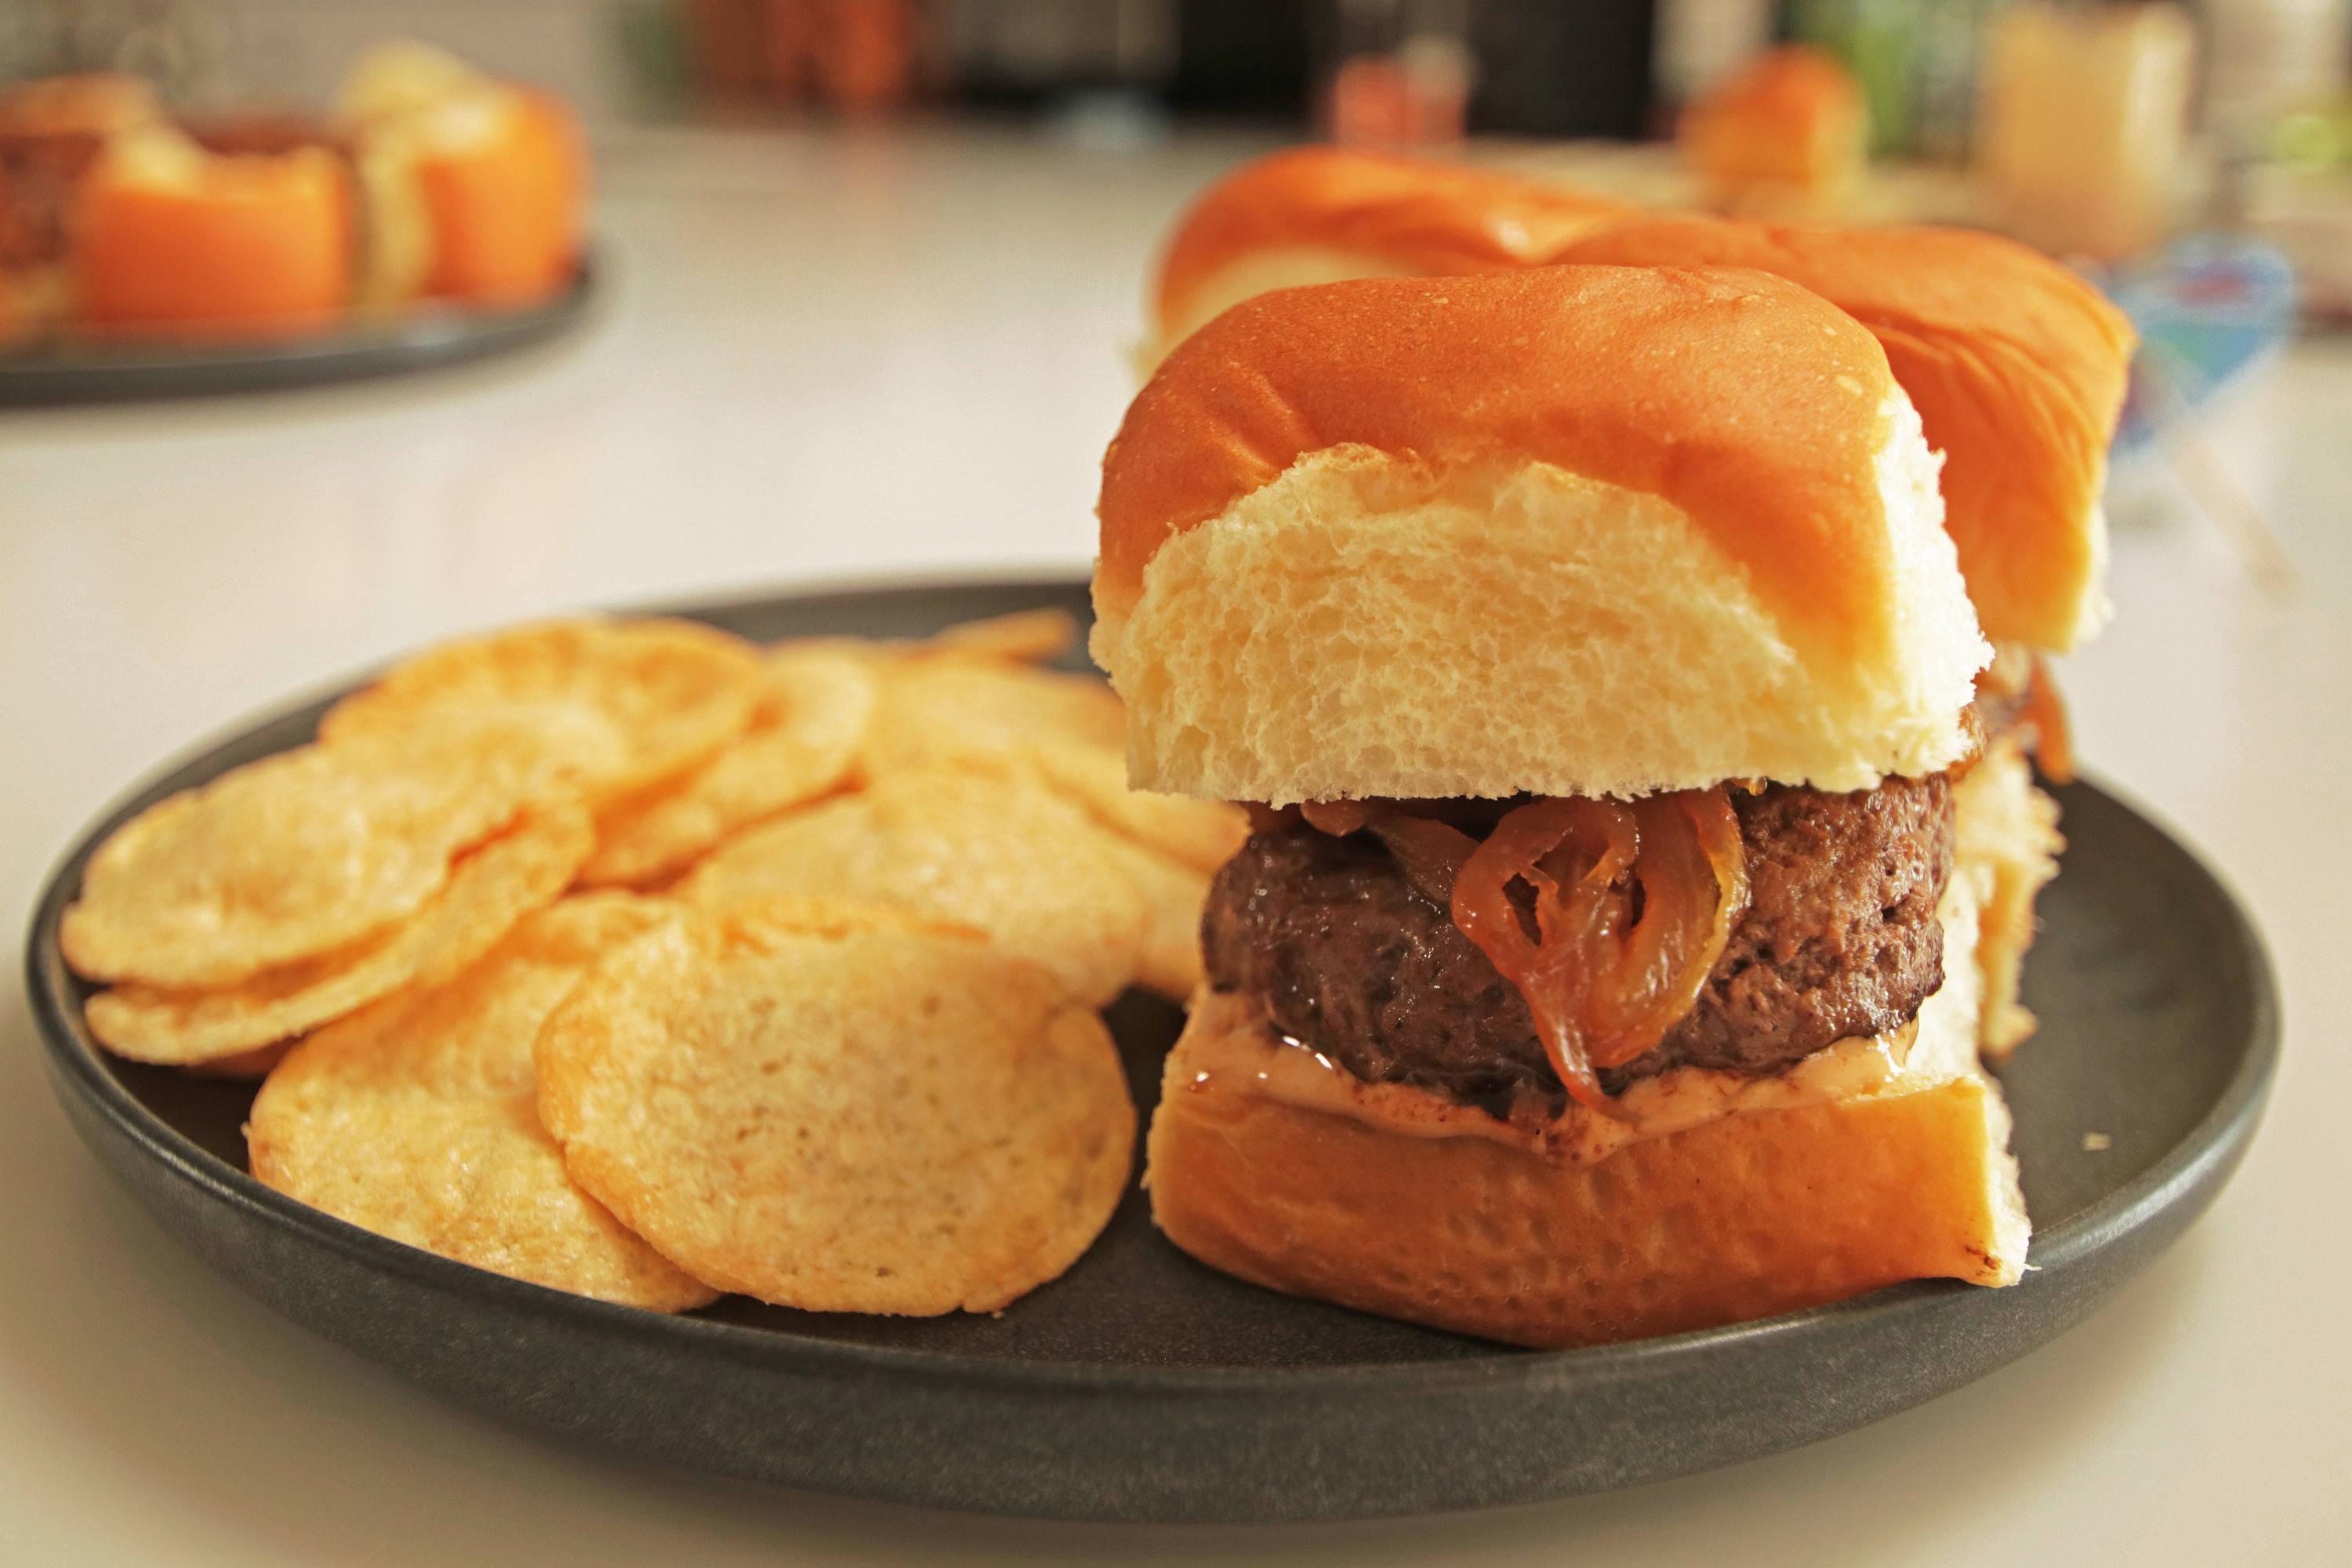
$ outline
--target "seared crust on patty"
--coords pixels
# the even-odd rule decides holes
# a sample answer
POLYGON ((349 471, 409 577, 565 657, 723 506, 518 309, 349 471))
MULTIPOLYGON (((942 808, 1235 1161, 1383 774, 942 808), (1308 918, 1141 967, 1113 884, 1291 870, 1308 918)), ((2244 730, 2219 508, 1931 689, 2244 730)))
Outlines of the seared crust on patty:
MULTIPOLYGON (((1525 1093, 1555 1101, 1561 1092, 1520 995, 1453 924, 1448 910, 1412 886, 1378 840, 1366 833, 1339 838, 1305 828, 1255 836, 1215 879, 1202 925, 1209 983, 1259 998, 1278 1028, 1367 1081, 1415 1083, 1500 1111, 1525 1093)), ((1732 795, 1747 853, 1750 899, 1694 1006, 1654 1051, 1602 1077, 1609 1089, 1686 1064, 1766 1076, 1843 1037, 1881 1033, 1903 1024, 1943 982, 1941 927, 1933 911, 1952 868, 1952 826, 1948 784, 1943 778, 1889 780, 1878 789, 1835 795, 1790 785, 1732 795)))

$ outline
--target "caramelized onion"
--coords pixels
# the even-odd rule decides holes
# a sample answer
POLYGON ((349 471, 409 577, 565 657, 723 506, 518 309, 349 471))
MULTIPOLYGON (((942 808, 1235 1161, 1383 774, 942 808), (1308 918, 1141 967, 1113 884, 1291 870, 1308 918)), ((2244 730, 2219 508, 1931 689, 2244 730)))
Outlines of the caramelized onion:
POLYGON ((2074 774, 2071 733, 2065 711, 2045 661, 2038 657, 2032 659, 2021 721, 2033 726, 2035 761, 2044 777, 2060 784, 2071 782, 2074 774))
POLYGON ((1524 997, 1555 1071, 1571 1097, 1590 1109, 1614 1113, 1595 1070, 1622 1065, 1653 1048, 1693 1005, 1748 900, 1744 848, 1727 792, 1720 787, 1647 797, 1630 803, 1577 797, 1545 798, 1510 811, 1463 862, 1451 900, 1453 920, 1524 997), (1512 891, 1518 883, 1533 896, 1530 910, 1512 891))

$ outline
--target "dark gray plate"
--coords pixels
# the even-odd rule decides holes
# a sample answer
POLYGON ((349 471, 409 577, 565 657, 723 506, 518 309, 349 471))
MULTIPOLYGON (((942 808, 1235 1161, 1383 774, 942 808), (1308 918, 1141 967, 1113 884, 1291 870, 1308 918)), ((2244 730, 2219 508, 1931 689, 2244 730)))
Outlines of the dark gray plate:
MULTIPOLYGON (((1265 1293, 1199 1267, 1158 1237, 1137 1193, 1076 1268, 998 1317, 906 1321, 803 1314, 734 1300, 682 1320, 604 1306, 467 1268, 366 1234, 267 1190, 246 1175, 239 1128, 252 1089, 121 1062, 97 1052, 79 1023, 83 989, 61 966, 56 928, 89 851, 116 823, 160 796, 308 737, 322 702, 262 723, 155 779, 92 826, 47 887, 29 936, 28 987, 60 1100, 90 1147, 190 1247, 275 1309, 460 1404, 600 1448, 789 1485, 929 1504, 1076 1518, 1269 1520, 1401 1514, 1553 1498, 1663 1479, 1813 1441, 1885 1416, 1972 1380, 2071 1327, 2179 1235, 2227 1180, 2255 1129, 2276 1057, 2277 1013, 2268 964, 2245 916, 2191 854, 2128 806, 2088 784, 2061 790, 2071 845, 2027 983, 2044 1027, 2006 1076, 2027 1195, 2039 1225, 2027 1280, 2005 1291, 1922 1282, 1760 1323, 1617 1347, 1548 1354, 1515 1351, 1265 1293)), ((698 607, 688 612, 756 637, 824 632, 918 635, 950 621, 1035 605, 1086 605, 1076 583, 886 588, 698 607)), ((1132 995, 1111 1013, 1139 1100, 1156 1099, 1157 1062, 1181 1023, 1174 1008, 1132 995)))
POLYGON ((65 343, 0 354, 0 405, 52 405, 236 394, 364 379, 469 362, 550 339, 584 319, 596 294, 596 268, 592 258, 563 293, 542 304, 521 310, 477 310, 424 304, 383 322, 352 323, 305 336, 253 342, 187 342, 65 343))

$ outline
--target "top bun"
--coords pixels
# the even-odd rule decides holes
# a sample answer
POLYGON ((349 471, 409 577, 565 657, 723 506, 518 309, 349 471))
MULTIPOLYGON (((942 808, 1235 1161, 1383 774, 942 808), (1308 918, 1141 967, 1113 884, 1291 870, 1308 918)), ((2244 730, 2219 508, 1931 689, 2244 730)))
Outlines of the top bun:
POLYGON ((1866 153, 1868 117, 1863 96, 1850 73, 1836 58, 1816 48, 1795 44, 1768 51, 1699 98, 1682 116, 1676 137, 1684 156, 1708 184, 1717 199, 1737 208, 1749 196, 1785 200, 1803 193, 1833 193, 1858 175, 1866 153))
POLYGON ((1278 291, 1228 310, 1178 348, 1134 402, 1104 458, 1094 652, 1128 703, 1132 781, 1150 790, 1239 800, 1643 793, 1754 776, 1847 790, 1948 766, 1965 749, 1958 716, 1988 657, 1942 528, 1934 460, 1874 340, 1845 314, 1787 281, 1742 270, 1559 267, 1473 278, 1361 280, 1278 291))
POLYGON ((1143 355, 1153 363, 1184 338, 1230 306, 1272 289, 1373 276, 1448 275, 1503 270, 1545 262, 1567 241, 1632 210, 1609 199, 1521 176, 1427 160, 1318 146, 1288 150, 1256 160, 1223 179, 1196 199, 1174 231, 1161 262, 1154 306, 1156 342, 1143 355))
POLYGON ((163 110, 151 86, 135 77, 116 72, 42 78, 0 90, 0 133, 15 136, 85 136, 104 139, 163 122, 163 110))
POLYGON ((1571 244, 1564 259, 1611 264, 1748 267, 1774 273, 1821 295, 1871 330, 1922 418, 1928 445, 1945 455, 1942 491, 1963 574, 1988 637, 2063 652, 2097 628, 2106 611, 2099 583, 2105 554, 2105 521, 2099 508, 2108 447, 2120 413, 2135 337, 2127 319, 2077 274, 2024 246, 1981 232, 1917 227, 1839 230, 1664 219, 1626 225, 1571 244))

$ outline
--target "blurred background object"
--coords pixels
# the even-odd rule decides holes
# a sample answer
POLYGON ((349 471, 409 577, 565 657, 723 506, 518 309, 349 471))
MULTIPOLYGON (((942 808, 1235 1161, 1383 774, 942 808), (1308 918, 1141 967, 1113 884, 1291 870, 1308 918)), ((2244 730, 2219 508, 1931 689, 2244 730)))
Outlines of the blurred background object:
MULTIPOLYGON (((387 37, 415 37, 474 64, 486 80, 524 83, 622 158, 681 128, 957 134, 983 127, 1110 154, 1139 154, 1200 131, 1272 142, 1309 138, 1499 163, 1639 205, 1846 222, 1937 222, 1996 227, 2059 255, 2123 268, 2196 234, 2229 234, 2266 246, 2295 271, 2305 321, 2352 320, 2352 0, 10 0, 0 7, 0 79, 114 71, 147 82, 206 154, 282 155, 356 133, 327 110, 352 63, 387 37)), ((429 285, 399 252, 429 186, 448 211, 530 212, 556 198, 495 197, 377 129, 352 165, 371 215, 360 226, 358 300, 531 288, 531 262, 508 280, 456 263, 429 285)), ((0 331, 61 308, 53 258, 65 244, 70 193, 96 156, 88 140, 0 132, 0 331)), ((579 135, 553 120, 536 130, 539 190, 562 189, 579 135)), ((711 143, 709 167, 759 154, 711 143)))
POLYGON ((1134 92, 1169 116, 1244 119, 1395 140, 1444 140, 1454 132, 1630 139, 1670 132, 1675 112, 1779 43, 1806 43, 1841 60, 1866 101, 1874 154, 1958 162, 1969 157, 1989 87, 2010 69, 1992 57, 2039 47, 2079 54, 2093 97, 2117 82, 2143 84, 2130 111, 2152 127, 2169 122, 2184 73, 2199 128, 2256 145, 2277 121, 2341 97, 2352 40, 2345 0, 2186 0, 2180 4, 2042 0, 13 0, 0 10, 0 79, 111 68, 145 78, 183 108, 321 99, 356 55, 387 37, 417 37, 563 96, 595 120, 661 120, 715 109, 879 112, 912 106, 992 110, 1052 107, 1066 95, 1134 92))
POLYGON ((182 11, 143 4, 85 14, 52 13, 48 28, 22 27, 6 41, 23 57, 41 45, 48 69, 0 86, 0 342, 56 361, 160 339, 205 345, 321 337, 439 308, 478 312, 526 311, 575 290, 583 276, 588 176, 584 141, 572 108, 552 92, 480 71, 447 51, 415 42, 378 44, 357 58, 331 95, 304 102, 274 82, 232 100, 216 97, 223 71, 190 75, 177 65, 202 56, 170 47, 184 25, 194 37, 223 38, 221 5, 182 11), (151 76, 128 68, 138 60, 160 61, 151 76))
POLYGON ((2158 243, 2175 226, 2192 86, 2193 31, 2186 14, 2168 5, 2084 6, 2024 0, 2000 12, 1990 32, 1983 61, 1979 163, 2003 226, 2043 248, 2111 259, 2134 255, 2158 243))
POLYGON ((1676 138, 1685 160, 1703 182, 1706 203, 1715 210, 1747 217, 1790 219, 1838 216, 1850 205, 1853 189, 1861 176, 1870 138, 1870 113, 1853 75, 1839 58, 1813 46, 1787 45, 1764 50, 1717 79, 1683 111, 1676 138))
POLYGON ((1332 140, 1342 144, 1401 149, 1445 146, 1462 139, 1477 67, 1468 36, 1469 0, 1334 0, 1329 8, 1322 116, 1332 140))

